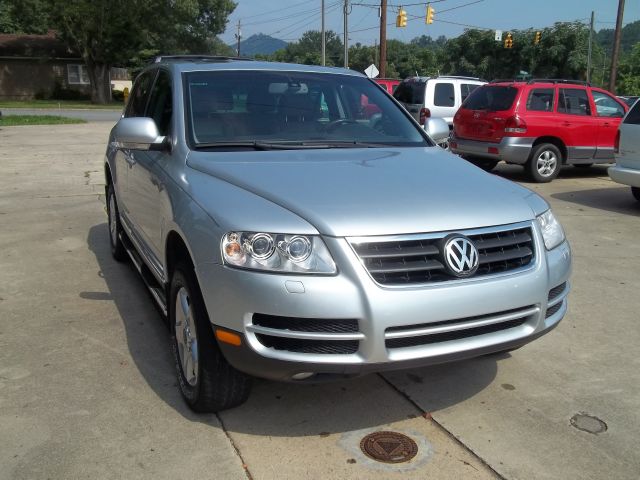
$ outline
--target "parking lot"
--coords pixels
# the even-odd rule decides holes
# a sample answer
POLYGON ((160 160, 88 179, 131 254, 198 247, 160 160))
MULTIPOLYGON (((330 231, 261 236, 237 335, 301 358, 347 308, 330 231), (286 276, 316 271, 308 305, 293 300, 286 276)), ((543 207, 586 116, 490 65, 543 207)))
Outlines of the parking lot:
POLYGON ((564 227, 574 252, 574 272, 567 316, 554 332, 511 354, 320 385, 283 384, 258 380, 247 404, 217 415, 195 415, 184 405, 175 383, 168 333, 134 268, 114 262, 110 256, 104 207, 103 155, 111 122, 77 125, 0 128, 0 457, 0 479, 145 478, 383 478, 636 479, 640 470, 640 455, 636 444, 640 434, 640 327, 640 244, 638 240, 640 209, 627 188, 610 181, 603 166, 586 169, 568 167, 550 184, 529 184, 521 168, 501 165, 494 173, 533 189, 547 198, 564 227), (377 429, 407 433, 419 445, 418 455, 409 463, 390 465, 370 460, 359 451, 362 436, 377 429))

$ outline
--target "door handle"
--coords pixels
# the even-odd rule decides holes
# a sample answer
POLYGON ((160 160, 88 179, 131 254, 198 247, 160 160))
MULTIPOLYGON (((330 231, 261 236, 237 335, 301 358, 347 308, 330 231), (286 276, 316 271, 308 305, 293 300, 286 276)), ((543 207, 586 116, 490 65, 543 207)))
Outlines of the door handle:
POLYGON ((561 124, 566 127, 568 126, 571 126, 571 123, 566 121, 561 124))

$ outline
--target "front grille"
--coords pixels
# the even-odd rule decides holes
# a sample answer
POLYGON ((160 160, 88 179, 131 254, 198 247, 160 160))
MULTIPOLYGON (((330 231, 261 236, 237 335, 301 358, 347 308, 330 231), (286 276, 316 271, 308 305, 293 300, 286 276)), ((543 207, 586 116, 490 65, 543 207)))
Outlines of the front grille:
POLYGON ((411 337, 388 339, 385 341, 386 347, 391 349, 396 348, 403 348, 436 343, 463 339, 480 335, 492 333, 520 326, 525 323, 526 318, 521 318, 496 324, 456 331, 447 332, 411 337))
POLYGON ((261 334, 256 334, 257 338, 264 346, 278 350, 298 353, 317 354, 352 354, 358 351, 359 342, 351 340, 345 341, 312 340, 278 337, 261 334))
POLYGON ((548 294, 548 301, 551 301, 556 298, 565 290, 566 286, 566 281, 550 290, 548 294))
POLYGON ((549 318, 560 310, 564 302, 565 301, 560 301, 560 302, 551 307, 548 308, 546 312, 545 318, 549 318))
MULTIPOLYGON (((383 285, 396 285, 439 282, 459 279, 446 271, 441 250, 443 239, 453 232, 447 232, 421 239, 397 240, 353 243, 353 248, 374 280, 383 285)), ((502 230, 488 229, 479 233, 467 234, 477 247, 479 255, 479 267, 473 277, 506 272, 527 266, 534 260, 534 244, 530 227, 519 228, 502 230)))
POLYGON ((327 319, 290 317, 276 316, 257 313, 253 315, 253 324, 269 328, 305 332, 347 333, 358 332, 358 321, 354 319, 327 319))

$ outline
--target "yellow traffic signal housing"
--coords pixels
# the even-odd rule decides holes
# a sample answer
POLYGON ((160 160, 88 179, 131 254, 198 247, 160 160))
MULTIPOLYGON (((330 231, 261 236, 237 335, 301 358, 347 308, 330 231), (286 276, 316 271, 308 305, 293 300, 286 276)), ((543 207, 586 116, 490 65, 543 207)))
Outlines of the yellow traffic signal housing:
POLYGON ((513 37, 511 33, 508 33, 504 41, 504 48, 510 49, 513 48, 513 37))
POLYGON ((540 43, 541 39, 541 32, 539 31, 538 30, 535 34, 534 40, 534 44, 536 45, 540 43))
POLYGON ((430 4, 427 5, 426 18, 426 24, 431 24, 433 23, 435 11, 433 7, 432 8, 430 4))
POLYGON ((406 27, 407 25, 407 13, 401 6, 400 8, 397 17, 396 22, 396 26, 399 27, 406 27))

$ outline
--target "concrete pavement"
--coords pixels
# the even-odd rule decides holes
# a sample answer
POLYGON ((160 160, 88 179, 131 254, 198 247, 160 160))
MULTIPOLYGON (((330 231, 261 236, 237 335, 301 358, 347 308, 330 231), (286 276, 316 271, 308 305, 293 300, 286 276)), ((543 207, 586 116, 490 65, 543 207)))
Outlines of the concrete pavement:
MULTIPOLYGON (((102 161, 110 124, 105 122, 81 125, 0 128, 0 439, 0 478, 248 478, 409 478, 636 479, 640 466, 635 440, 640 437, 640 379, 637 359, 640 249, 637 239, 640 210, 627 189, 610 182, 602 166, 589 170, 567 168, 555 182, 543 186, 526 184, 549 199, 566 229, 574 250, 575 268, 569 314, 554 332, 511 354, 410 371, 313 386, 257 381, 247 405, 216 415, 194 415, 186 408, 177 390, 168 345, 168 334, 132 266, 115 263, 110 257, 104 208, 102 161), (395 430, 411 436, 420 446, 418 456, 409 464, 389 465, 373 462, 359 451, 360 438, 374 430, 395 430), (571 418, 582 412, 604 420, 608 430, 597 435, 572 427, 571 418)), ((508 178, 525 181, 518 168, 503 166, 497 172, 508 178)))

